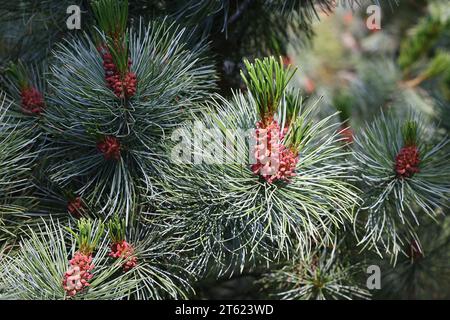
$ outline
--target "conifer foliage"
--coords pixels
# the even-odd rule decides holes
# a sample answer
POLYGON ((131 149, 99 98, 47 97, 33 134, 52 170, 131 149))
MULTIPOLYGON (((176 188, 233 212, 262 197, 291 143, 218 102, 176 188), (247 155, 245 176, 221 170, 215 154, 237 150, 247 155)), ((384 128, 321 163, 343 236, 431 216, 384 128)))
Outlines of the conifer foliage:
POLYGON ((393 116, 388 117, 383 114, 370 125, 355 138, 355 159, 359 166, 360 181, 365 192, 365 202, 359 212, 364 217, 361 221, 366 221, 365 234, 361 242, 368 246, 379 245, 395 256, 404 249, 405 244, 415 240, 420 245, 420 241, 414 230, 415 226, 426 220, 426 216, 435 217, 438 213, 438 209, 448 207, 447 196, 450 191, 448 182, 449 168, 447 146, 449 142, 447 138, 437 140, 422 126, 418 124, 424 122, 413 115, 403 120, 393 116))
POLYGON ((271 58, 257 61, 253 64, 247 63, 249 93, 236 92, 230 102, 219 97, 198 116, 194 116, 194 124, 180 129, 182 137, 196 137, 195 128, 200 128, 202 139, 193 146, 194 162, 168 166, 165 170, 166 177, 160 187, 162 191, 157 196, 160 202, 171 199, 167 209, 151 212, 151 216, 155 215, 182 237, 186 238, 185 242, 193 245, 200 255, 198 259, 213 260, 221 272, 242 268, 253 261, 261 259, 269 261, 298 250, 306 255, 314 244, 332 241, 335 229, 353 221, 352 209, 357 203, 359 198, 356 189, 345 180, 350 167, 340 160, 346 153, 337 133, 336 124, 330 123, 330 117, 315 122, 312 118, 313 106, 304 106, 297 93, 287 91, 286 87, 293 70, 283 68, 282 62, 271 58), (221 150, 223 144, 227 146, 227 152, 218 154, 213 150, 221 150), (237 133, 248 133, 248 138, 237 133), (247 143, 254 139, 254 143, 247 143))
POLYGON ((211 77, 213 73, 211 67, 202 62, 201 49, 187 50, 182 41, 185 31, 165 21, 151 23, 146 26, 141 21, 135 29, 127 27, 127 1, 101 1, 92 2, 98 25, 98 32, 59 45, 54 54, 55 63, 51 66, 50 81, 52 93, 45 116, 45 129, 50 133, 49 158, 52 163, 48 169, 50 179, 63 187, 71 186, 77 195, 107 216, 116 212, 129 217, 139 198, 138 187, 151 190, 150 176, 156 172, 160 151, 161 137, 170 133, 171 128, 186 118, 185 110, 190 108, 195 101, 201 99, 212 85, 211 77))

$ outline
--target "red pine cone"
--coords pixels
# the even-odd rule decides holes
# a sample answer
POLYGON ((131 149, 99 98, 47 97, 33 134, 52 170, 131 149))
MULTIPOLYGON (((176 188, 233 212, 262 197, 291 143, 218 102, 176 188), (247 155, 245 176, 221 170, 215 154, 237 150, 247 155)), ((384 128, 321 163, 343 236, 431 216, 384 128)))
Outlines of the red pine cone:
MULTIPOLYGON (((108 87, 113 90, 116 96, 120 98, 129 97, 136 95, 137 79, 135 74, 131 72, 127 72, 124 78, 122 79, 114 63, 112 56, 106 47, 102 46, 98 49, 103 59, 103 67, 105 71, 105 79, 108 87)), ((130 58, 128 60, 128 68, 133 64, 130 58)))
POLYGON ((107 78, 106 79, 108 85, 114 92, 116 96, 122 98, 124 97, 123 92, 123 85, 121 80, 119 74, 115 74, 111 76, 110 76, 107 78))
POLYGON ((134 250, 133 246, 124 240, 121 241, 117 243, 113 243, 111 246, 111 251, 109 254, 110 257, 117 258, 121 258, 126 259, 125 263, 123 264, 123 268, 124 272, 126 272, 130 270, 136 266, 137 264, 137 258, 134 254, 134 250))
POLYGON ((86 287, 90 285, 88 281, 94 276, 89 272, 95 267, 92 263, 92 255, 86 255, 82 253, 77 251, 74 256, 69 262, 70 266, 63 278, 63 287, 69 296, 74 296, 78 292, 82 290, 86 287))
POLYGON ((44 100, 42 95, 36 88, 32 87, 27 87, 23 89, 22 88, 21 95, 22 100, 21 102, 22 108, 25 113, 30 114, 34 114, 38 115, 42 112, 45 105, 44 104, 44 100))
POLYGON ((281 130, 277 122, 270 118, 267 125, 263 122, 258 122, 257 125, 256 136, 255 157, 257 162, 251 166, 252 173, 261 175, 268 183, 272 183, 277 180, 283 180, 288 181, 290 177, 295 176, 295 168, 299 158, 289 149, 282 144, 283 137, 286 132, 281 130))
POLYGON ((82 197, 77 197, 74 199, 69 201, 67 207, 68 212, 76 218, 80 218, 82 216, 83 212, 83 204, 81 198, 82 197))
POLYGON ((419 166, 420 162, 420 154, 418 149, 415 145, 403 147, 397 155, 395 159, 395 169, 397 176, 401 178, 410 177, 416 173, 420 172, 419 166))
POLYGON ((112 159, 119 160, 120 158, 120 143, 118 139, 116 137, 112 136, 106 136, 103 140, 98 142, 97 145, 97 149, 102 153, 103 153, 106 160, 112 159))

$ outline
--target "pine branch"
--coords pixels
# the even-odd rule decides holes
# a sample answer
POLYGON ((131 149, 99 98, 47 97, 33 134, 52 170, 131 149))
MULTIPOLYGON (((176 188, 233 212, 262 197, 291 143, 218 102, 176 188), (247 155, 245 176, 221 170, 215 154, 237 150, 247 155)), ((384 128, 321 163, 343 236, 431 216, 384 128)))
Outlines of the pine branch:
MULTIPOLYGON (((327 243, 334 238, 334 227, 338 228, 346 221, 352 221, 352 207, 357 204, 358 196, 355 189, 345 181, 348 175, 346 163, 339 160, 346 155, 334 124, 330 123, 331 116, 316 122, 307 129, 308 138, 301 149, 296 169, 299 173, 289 181, 272 184, 265 182, 251 170, 248 156, 250 152, 245 135, 238 135, 228 142, 227 130, 234 132, 247 132, 254 127, 259 118, 258 110, 259 104, 252 96, 236 93, 231 101, 218 96, 210 106, 193 119, 208 143, 185 147, 193 149, 193 156, 200 156, 201 161, 192 163, 190 157, 186 163, 178 161, 163 168, 164 180, 156 184, 161 192, 155 195, 159 206, 148 212, 149 223, 159 223, 184 240, 185 250, 193 254, 191 269, 202 272, 210 261, 214 261, 219 274, 240 270, 249 263, 256 261, 264 262, 276 260, 297 250, 305 254, 310 250, 311 242, 327 243), (219 153, 224 144, 231 146, 226 153, 219 153)), ((298 109, 300 118, 311 119, 315 105, 298 109)), ((187 124, 180 129, 181 137, 193 137, 193 128, 187 124)), ((285 110, 282 104, 275 119, 282 119, 285 110)), ((169 144, 169 154, 174 146, 169 144)))
POLYGON ((236 22, 251 5, 254 1, 255 0, 244 0, 233 14, 228 20, 228 24, 232 24, 236 22))
MULTIPOLYGON (((43 222, 41 228, 37 230, 29 229, 29 238, 23 240, 16 254, 7 256, 3 259, 0 267, 3 276, 1 285, 4 290, 0 294, 3 298, 52 300, 57 299, 67 299, 62 283, 64 275, 69 265, 68 258, 76 252, 76 238, 64 232, 64 228, 56 220, 48 223, 43 222)), ((90 284, 89 289, 75 296, 76 299, 121 299, 128 296, 136 285, 135 281, 130 279, 131 273, 114 276, 122 263, 122 260, 110 265, 107 258, 108 251, 104 241, 99 245, 99 249, 94 255, 93 263, 95 267, 93 273, 93 278, 90 284)), ((97 224, 91 231, 97 232, 97 224)))
POLYGON ((204 48, 200 47, 196 50, 188 50, 182 40, 186 31, 163 21, 151 23, 146 28, 142 24, 136 29, 130 30, 130 58, 132 62, 130 69, 136 76, 138 84, 136 94, 126 99, 118 97, 106 84, 101 56, 92 40, 87 37, 60 45, 55 55, 56 63, 51 66, 51 86, 54 93, 49 102, 50 106, 45 115, 46 129, 50 134, 51 145, 49 175, 51 180, 64 188, 71 184, 77 186, 74 192, 85 200, 90 207, 97 208, 107 216, 117 213, 129 217, 138 200, 138 186, 151 191, 150 177, 156 172, 161 158, 161 139, 170 133, 176 124, 188 118, 186 111, 198 100, 202 99, 213 86, 213 71, 202 55, 204 48), (111 157, 100 150, 111 150, 111 157))

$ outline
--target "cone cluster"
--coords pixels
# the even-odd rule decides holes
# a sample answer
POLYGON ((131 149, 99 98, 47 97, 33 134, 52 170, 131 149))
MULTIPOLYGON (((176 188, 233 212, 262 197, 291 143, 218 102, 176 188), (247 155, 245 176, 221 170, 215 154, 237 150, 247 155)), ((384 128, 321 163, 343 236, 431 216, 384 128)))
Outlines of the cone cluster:
POLYGON ((97 142, 97 148, 104 156, 106 160, 114 159, 115 160, 119 160, 120 158, 120 148, 121 146, 119 141, 116 137, 112 136, 105 136, 102 141, 97 142))
POLYGON ((78 218, 82 216, 83 208, 81 197, 76 197, 76 198, 69 201, 67 205, 67 209, 70 214, 76 218, 78 218))
POLYGON ((137 258, 134 254, 134 248, 131 244, 124 240, 122 240, 122 241, 114 243, 111 246, 111 251, 108 256, 118 259, 118 258, 122 258, 126 260, 123 265, 123 269, 125 273, 126 272, 130 270, 136 266, 137 264, 137 258))
POLYGON ((420 155, 419 150, 416 146, 412 145, 410 146, 406 146, 402 148, 397 155, 395 159, 395 170, 398 177, 403 178, 407 178, 411 177, 416 173, 420 172, 419 166, 420 162, 420 155))
POLYGON ((343 126, 340 132, 339 132, 342 137, 343 141, 343 142, 348 143, 353 143, 354 139, 354 134, 353 130, 349 127, 347 126, 343 126))

